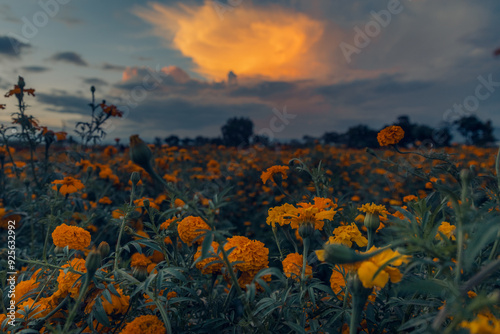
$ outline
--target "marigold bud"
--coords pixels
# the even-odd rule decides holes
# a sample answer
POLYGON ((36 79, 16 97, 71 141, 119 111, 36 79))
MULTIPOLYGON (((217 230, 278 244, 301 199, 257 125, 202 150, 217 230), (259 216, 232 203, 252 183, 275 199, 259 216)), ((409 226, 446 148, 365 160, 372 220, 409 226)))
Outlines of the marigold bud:
POLYGON ((147 269, 148 268, 139 266, 140 267, 134 267, 132 271, 132 276, 141 282, 147 279, 148 275, 147 269))
POLYGON ((333 264, 342 264, 358 262, 370 257, 370 255, 359 254, 350 248, 340 244, 326 244, 324 250, 315 251, 317 256, 319 260, 327 262, 333 264))
POLYGON ((100 243, 98 247, 98 251, 101 255, 104 258, 108 256, 110 252, 110 245, 105 241, 104 241, 100 243))
POLYGON ((136 185, 140 180, 140 175, 139 173, 134 171, 131 175, 130 179, 133 185, 136 185))
POLYGON ((91 251, 90 251, 86 259, 85 267, 86 267, 89 277, 93 277, 98 268, 102 265, 101 264, 102 259, 101 254, 97 251, 93 250, 91 251))
POLYGON ((309 222, 302 224, 299 227, 298 232, 301 238, 307 238, 313 235, 315 229, 313 224, 309 222))
POLYGON ((130 138, 130 157, 133 162, 143 168, 147 170, 147 171, 151 169, 151 165, 150 164, 152 156, 152 152, 150 148, 139 138, 139 135, 132 135, 130 138))
POLYGON ((367 229, 371 229, 373 231, 377 230, 379 228, 380 224, 380 219, 378 214, 368 213, 367 212, 364 220, 364 224, 367 229))

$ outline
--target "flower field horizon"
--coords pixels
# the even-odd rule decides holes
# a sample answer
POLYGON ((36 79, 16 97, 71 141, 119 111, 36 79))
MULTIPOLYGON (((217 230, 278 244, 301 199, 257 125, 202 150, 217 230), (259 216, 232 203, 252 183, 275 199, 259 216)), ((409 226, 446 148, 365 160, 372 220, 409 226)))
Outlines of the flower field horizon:
POLYGON ((35 96, 35 90, 26 88, 23 78, 4 96, 18 103, 12 117, 13 126, 1 125, 0 168, 0 227, 2 279, 2 308, 0 330, 4 333, 272 333, 498 333, 500 329, 500 181, 498 148, 457 145, 451 147, 406 149, 397 145, 406 135, 401 127, 392 125, 377 133, 377 149, 352 149, 316 143, 299 148, 288 145, 242 145, 238 147, 219 145, 179 146, 144 143, 139 133, 130 137, 130 145, 101 145, 109 118, 124 116, 116 106, 95 102, 93 87, 90 122, 78 122, 75 131, 80 137, 80 143, 64 144, 67 133, 50 131, 28 113, 27 99, 35 96))

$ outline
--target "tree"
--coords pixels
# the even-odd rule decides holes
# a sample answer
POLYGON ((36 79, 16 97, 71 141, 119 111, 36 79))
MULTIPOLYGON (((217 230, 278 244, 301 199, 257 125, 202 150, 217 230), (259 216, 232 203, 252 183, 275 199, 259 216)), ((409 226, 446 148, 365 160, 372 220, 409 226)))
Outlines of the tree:
POLYGON ((180 141, 179 137, 175 135, 172 135, 164 139, 165 143, 166 143, 170 146, 178 146, 180 141))
POLYGON ((224 144, 228 146, 238 146, 242 145, 247 146, 250 142, 250 138, 253 134, 253 122, 248 118, 236 118, 236 117, 228 120, 225 125, 221 128, 224 144))
POLYGON ((489 119, 485 124, 475 116, 466 116, 454 122, 456 123, 458 132, 466 139, 466 145, 473 145, 482 146, 494 143, 496 140, 493 134, 493 129, 491 121, 489 119))
POLYGON ((349 128, 345 135, 345 140, 348 147, 357 148, 362 148, 369 147, 374 148, 379 146, 377 139, 377 131, 374 130, 365 125, 359 125, 349 128))

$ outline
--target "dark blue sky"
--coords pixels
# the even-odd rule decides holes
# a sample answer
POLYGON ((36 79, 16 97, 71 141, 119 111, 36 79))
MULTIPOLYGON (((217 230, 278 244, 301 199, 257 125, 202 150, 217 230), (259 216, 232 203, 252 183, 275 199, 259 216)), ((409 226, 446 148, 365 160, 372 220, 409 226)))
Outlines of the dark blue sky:
MULTIPOLYGON (((299 138, 306 134, 318 136, 327 131, 344 131, 350 126, 363 123, 377 129, 405 113, 414 121, 435 126, 458 115, 473 114, 483 119, 492 119, 496 127, 500 125, 500 57, 493 58, 493 50, 500 46, 500 2, 492 0, 478 1, 453 0, 354 1, 324 0, 254 1, 246 0, 145 2, 128 0, 88 1, 65 0, 15 1, 0 0, 0 89, 8 90, 22 74, 29 86, 36 89, 38 94, 30 103, 32 114, 55 131, 64 128, 71 135, 74 123, 89 118, 90 84, 97 87, 97 97, 116 104, 126 112, 126 117, 112 121, 107 139, 139 133, 146 138, 176 134, 182 136, 217 136, 226 119, 236 116, 250 117, 255 122, 255 131, 278 138, 299 138), (226 77, 230 70, 237 75, 237 84, 229 84, 226 77)), ((0 115, 0 121, 6 123, 14 109, 14 100, 0 97, 7 107, 0 115)))

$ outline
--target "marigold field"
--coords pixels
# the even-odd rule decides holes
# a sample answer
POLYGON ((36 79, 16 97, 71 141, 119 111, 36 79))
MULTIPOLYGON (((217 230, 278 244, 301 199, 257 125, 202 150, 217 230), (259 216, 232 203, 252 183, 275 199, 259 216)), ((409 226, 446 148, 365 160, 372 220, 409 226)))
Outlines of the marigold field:
POLYGON ((403 149, 396 145, 405 135, 399 127, 389 127, 378 134, 379 150, 357 150, 321 145, 298 148, 284 145, 233 147, 207 145, 183 147, 145 144, 140 134, 131 136, 129 146, 100 144, 107 119, 122 116, 116 107, 91 102, 91 120, 76 127, 82 143, 66 143, 66 133, 55 133, 39 124, 24 101, 36 94, 21 82, 6 94, 3 108, 14 110, 12 117, 19 131, 10 133, 11 125, 1 125, 0 220, 2 301, 1 328, 3 333, 401 333, 500 333, 500 180, 497 148, 464 147, 403 149))

